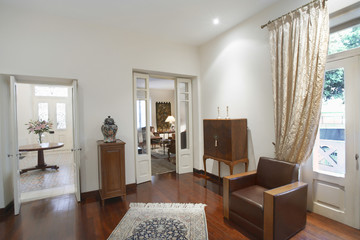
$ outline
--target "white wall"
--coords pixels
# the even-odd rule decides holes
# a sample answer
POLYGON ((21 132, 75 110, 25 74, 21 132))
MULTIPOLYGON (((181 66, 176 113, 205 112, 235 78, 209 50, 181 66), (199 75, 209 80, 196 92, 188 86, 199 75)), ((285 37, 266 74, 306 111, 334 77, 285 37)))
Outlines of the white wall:
POLYGON ((152 126, 156 127, 155 128, 155 130, 157 130, 156 113, 156 102, 170 102, 171 104, 171 113, 176 119, 175 106, 175 98, 174 100, 175 94, 175 90, 159 89, 150 89, 151 108, 151 112, 152 126))
MULTIPOLYGON (((131 116, 133 111, 132 74, 132 69, 146 69, 155 71, 198 76, 199 72, 198 53, 195 47, 187 46, 155 39, 149 36, 136 36, 130 33, 122 32, 114 28, 92 25, 75 20, 59 18, 41 13, 26 12, 16 9, 0 6, 0 53, 0 73, 79 79, 79 94, 82 155, 81 156, 81 192, 98 190, 96 140, 103 138, 100 129, 104 119, 109 115, 113 117, 119 128, 117 137, 126 142, 126 184, 135 183, 133 120, 131 116)), ((5 134, 0 144, 7 142, 5 134)), ((2 111, 2 115, 7 113, 2 111)))

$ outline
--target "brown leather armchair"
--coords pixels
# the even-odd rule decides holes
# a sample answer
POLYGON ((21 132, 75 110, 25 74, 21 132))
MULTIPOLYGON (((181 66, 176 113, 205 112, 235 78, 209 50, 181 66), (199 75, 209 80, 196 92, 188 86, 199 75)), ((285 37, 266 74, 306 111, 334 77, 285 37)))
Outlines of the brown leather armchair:
POLYGON ((271 158, 261 157, 258 164, 257 171, 247 172, 240 174, 224 177, 223 184, 224 217, 228 219, 258 239, 287 239, 306 227, 307 184, 298 181, 298 173, 299 165, 276 160, 271 158))

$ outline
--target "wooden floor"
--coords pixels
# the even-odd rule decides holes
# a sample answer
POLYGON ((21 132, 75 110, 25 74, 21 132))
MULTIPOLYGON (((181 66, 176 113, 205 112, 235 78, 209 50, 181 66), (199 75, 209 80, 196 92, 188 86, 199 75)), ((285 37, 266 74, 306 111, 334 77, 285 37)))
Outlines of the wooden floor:
MULTIPOLYGON (((101 207, 100 203, 93 198, 79 204, 76 201, 74 195, 68 195, 26 203, 22 205, 21 214, 17 216, 10 214, 0 217, 0 239, 63 239, 106 239, 127 211, 130 202, 152 202, 207 203, 206 211, 209 239, 249 239, 231 224, 223 220, 221 187, 215 183, 208 181, 208 188, 204 188, 204 180, 200 175, 192 174, 177 175, 173 172, 153 177, 152 182, 140 184, 133 191, 128 193, 125 202, 120 198, 106 200, 105 207, 101 207)), ((336 222, 313 213, 308 213, 306 228, 297 234, 293 239, 360 239, 360 231, 336 222)))

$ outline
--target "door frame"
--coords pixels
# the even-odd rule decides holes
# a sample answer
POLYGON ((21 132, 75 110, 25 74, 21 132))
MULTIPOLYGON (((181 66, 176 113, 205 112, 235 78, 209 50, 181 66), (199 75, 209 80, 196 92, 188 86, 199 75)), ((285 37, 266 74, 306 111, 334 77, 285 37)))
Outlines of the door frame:
POLYGON ((149 75, 147 74, 139 73, 134 71, 133 74, 133 110, 134 132, 134 137, 135 171, 135 176, 137 184, 149 181, 151 180, 151 160, 150 133, 150 129, 149 122, 150 124, 149 99, 149 75), (146 115, 146 146, 147 154, 138 154, 138 140, 137 117, 137 100, 146 100, 146 107, 145 105, 146 115), (137 79, 145 79, 145 88, 143 89, 137 88, 137 79), (145 91, 145 98, 138 98, 137 91, 145 91), (143 172, 140 165, 145 167, 143 172))
MULTIPOLYGON (((181 75, 168 73, 133 69, 132 75, 133 91, 133 113, 134 133, 134 137, 135 171, 135 178, 137 184, 144 182, 145 181, 138 181, 137 174, 138 170, 137 159, 136 161, 137 155, 137 136, 136 123, 137 119, 136 110, 136 102, 137 98, 136 93, 136 81, 135 74, 151 77, 157 78, 161 78, 165 79, 174 80, 175 89, 174 90, 174 97, 175 105, 174 109, 177 115, 178 114, 177 103, 177 85, 178 79, 186 79, 190 81, 190 85, 192 89, 192 87, 195 76, 181 75)), ((191 112, 191 132, 194 132, 193 125, 194 116, 193 112, 193 106, 194 102, 191 100, 191 108, 190 106, 191 112)), ((150 146, 150 127, 148 122, 146 127, 148 141, 150 146)), ((179 162, 178 154, 176 154, 176 173, 180 173, 178 167, 180 163, 179 162)), ((180 142, 178 139, 177 133, 176 135, 177 141, 176 148, 176 152, 179 153, 180 146, 180 142)), ((150 178, 146 181, 151 181, 151 155, 149 160, 150 172, 150 178)), ((194 150, 192 150, 192 166, 194 166, 194 157, 195 155, 194 150)), ((190 138, 191 147, 194 140, 194 134, 191 134, 190 138)), ((192 90, 190 98, 193 99, 193 95, 192 90)), ((148 93, 149 95, 149 90, 148 93)), ((149 101, 148 104, 149 106, 149 101)))
MULTIPOLYGON (((15 86, 16 83, 39 84, 51 85, 68 86, 72 87, 72 105, 73 113, 72 111, 73 131, 73 138, 74 138, 72 150, 74 153, 75 177, 74 175, 75 194, 77 201, 80 202, 81 191, 80 189, 81 185, 80 180, 80 154, 81 148, 79 145, 80 133, 79 129, 78 106, 78 79, 73 79, 42 77, 19 75, 8 75, 10 83, 10 96, 11 100, 10 104, 13 104, 12 91, 14 91, 14 98, 16 101, 17 94, 15 90, 12 86, 13 81, 15 86)), ((14 205, 14 214, 17 215, 20 213, 20 208, 21 204, 20 195, 19 181, 20 177, 19 170, 19 159, 18 142, 17 135, 12 134, 10 137, 10 141, 14 145, 11 147, 11 151, 8 156, 16 163, 13 166, 13 183, 14 205)), ((15 101, 14 106, 10 107, 10 120, 16 120, 17 105, 15 101)), ((11 132, 17 131, 18 127, 16 122, 11 121, 10 124, 11 132)))
MULTIPOLYGON (((360 179, 359 160, 355 161, 355 154, 360 152, 360 109, 356 109, 352 114, 350 122, 345 122, 346 135, 350 131, 351 138, 346 138, 345 149, 346 172, 344 177, 340 177, 335 175, 328 175, 313 170, 313 156, 306 162, 302 165, 301 178, 309 184, 307 205, 309 210, 344 223, 355 228, 360 229, 360 208, 359 204, 360 200, 360 179), (354 204, 350 205, 344 192, 344 202, 345 210, 350 207, 351 211, 350 215, 345 215, 344 211, 338 210, 339 211, 334 210, 333 212, 326 210, 326 205, 321 210, 321 204, 314 204, 316 187, 315 188, 316 181, 322 184, 327 182, 335 188, 344 189, 353 193, 354 199, 353 198, 354 204), (346 144, 352 144, 350 151, 346 144), (350 186, 351 189, 346 189, 350 186), (351 174, 350 171, 354 171, 351 174), (353 183, 356 185, 351 185, 353 183)), ((334 63, 343 61, 347 61, 351 64, 348 67, 354 70, 354 79, 351 83, 352 89, 347 88, 347 82, 345 76, 345 98, 350 95, 357 104, 360 105, 360 96, 359 98, 360 83, 356 79, 360 79, 360 71, 355 67, 360 65, 360 49, 356 49, 353 51, 349 51, 336 54, 329 56, 327 62, 330 66, 334 63)), ((348 116, 351 102, 346 104, 348 104, 345 108, 345 116, 348 116)))
POLYGON ((192 83, 191 79, 187 78, 177 78, 175 82, 176 88, 175 86, 176 92, 175 96, 176 100, 176 114, 177 112, 176 119, 177 120, 176 129, 176 173, 181 174, 186 173, 193 172, 194 161, 193 140, 193 136, 192 113, 193 115, 192 108, 192 83), (189 129, 191 131, 187 131, 187 139, 186 143, 187 147, 183 149, 181 147, 181 123, 180 125, 181 119, 181 113, 182 109, 181 106, 181 102, 188 103, 187 120, 187 130, 189 129), (188 87, 188 91, 181 92, 180 85, 181 83, 185 83, 188 87), (181 99, 181 95, 183 95, 185 99, 181 99))

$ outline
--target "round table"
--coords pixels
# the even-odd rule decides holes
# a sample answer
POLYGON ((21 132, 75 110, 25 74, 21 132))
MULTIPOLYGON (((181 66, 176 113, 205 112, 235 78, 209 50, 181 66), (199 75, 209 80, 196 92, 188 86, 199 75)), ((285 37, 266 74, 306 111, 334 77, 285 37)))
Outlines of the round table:
POLYGON ((24 173, 31 170, 42 169, 40 170, 44 170, 47 168, 56 169, 60 168, 56 165, 49 165, 45 164, 44 155, 44 150, 48 150, 53 149, 60 148, 64 146, 64 143, 43 143, 39 144, 33 144, 21 146, 20 145, 19 150, 20 152, 37 151, 38 153, 38 162, 36 166, 31 168, 21 169, 20 174, 24 173))

